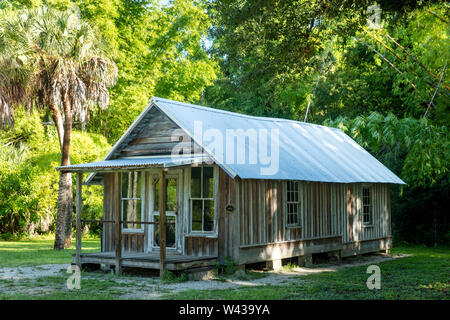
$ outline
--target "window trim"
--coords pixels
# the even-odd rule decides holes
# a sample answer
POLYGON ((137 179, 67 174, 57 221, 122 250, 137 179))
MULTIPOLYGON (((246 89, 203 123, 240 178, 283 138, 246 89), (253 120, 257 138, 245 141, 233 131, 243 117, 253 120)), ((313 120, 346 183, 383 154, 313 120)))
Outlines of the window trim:
POLYGON ((303 201, 303 196, 301 192, 300 191, 300 181, 292 180, 287 180, 289 181, 285 181, 284 186, 284 208, 285 212, 284 217, 285 227, 288 228, 302 228, 303 222, 303 209, 302 205, 303 201), (288 205, 291 203, 297 203, 297 209, 298 207, 297 216, 297 223, 293 224, 294 223, 288 223, 288 215, 289 217, 288 209, 288 205), (297 184, 297 188, 296 192, 298 193, 298 202, 291 202, 293 201, 288 202, 288 184, 291 183, 295 183, 297 184))
MULTIPOLYGON (((188 198, 189 204, 189 229, 188 236, 203 236, 208 237, 217 236, 217 201, 216 197, 217 191, 217 178, 218 180, 217 167, 215 166, 198 166, 201 170, 201 184, 203 184, 203 167, 209 167, 213 168, 213 198, 191 197, 192 179, 192 167, 188 168, 189 176, 188 185, 189 183, 189 194, 188 198), (202 228, 203 230, 204 214, 204 200, 213 201, 214 214, 213 229, 212 231, 201 231, 192 229, 193 205, 193 200, 202 200, 202 228)), ((200 195, 203 195, 203 189, 201 185, 200 195)))
POLYGON ((373 186, 370 184, 362 184, 361 187, 361 218, 362 226, 365 227, 370 227, 374 226, 374 222, 373 201, 373 186), (368 189, 369 191, 369 198, 370 204, 365 206, 364 201, 364 189, 368 189), (369 213, 369 221, 367 222, 364 221, 365 217, 364 209, 365 207, 369 207, 370 208, 369 213))
MULTIPOLYGON (((141 222, 145 222, 145 196, 146 192, 145 187, 145 171, 141 171, 137 170, 138 171, 124 171, 120 172, 120 188, 119 193, 120 191, 121 209, 121 220, 124 220, 123 215, 124 214, 123 207, 124 201, 133 200, 140 200, 141 202, 141 222), (130 172, 137 172, 142 175, 141 176, 141 197, 139 198, 122 198, 122 180, 123 174, 126 174, 130 172)), ((121 229, 122 233, 144 233, 144 224, 141 224, 141 228, 126 228, 124 227, 124 223, 121 224, 121 229)))

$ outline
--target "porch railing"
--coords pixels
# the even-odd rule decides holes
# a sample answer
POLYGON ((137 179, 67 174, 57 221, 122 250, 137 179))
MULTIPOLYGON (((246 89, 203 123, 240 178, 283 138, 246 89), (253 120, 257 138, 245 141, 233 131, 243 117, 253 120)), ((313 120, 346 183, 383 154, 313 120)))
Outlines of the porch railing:
MULTIPOLYGON (((159 224, 160 230, 160 276, 163 277, 166 269, 166 222, 166 194, 162 191, 166 189, 165 184, 165 170, 160 170, 160 181, 161 181, 159 198, 160 208, 159 207, 160 218, 158 222, 142 221, 134 221, 122 220, 120 210, 115 210, 115 220, 94 220, 82 219, 82 172, 77 172, 76 187, 76 265, 81 268, 81 244, 82 222, 112 223, 114 224, 115 228, 115 270, 117 275, 121 275, 122 243, 122 224, 133 224, 154 225, 159 224)), ((116 171, 114 179, 118 183, 118 174, 116 171)), ((113 200, 118 201, 118 198, 113 200)))

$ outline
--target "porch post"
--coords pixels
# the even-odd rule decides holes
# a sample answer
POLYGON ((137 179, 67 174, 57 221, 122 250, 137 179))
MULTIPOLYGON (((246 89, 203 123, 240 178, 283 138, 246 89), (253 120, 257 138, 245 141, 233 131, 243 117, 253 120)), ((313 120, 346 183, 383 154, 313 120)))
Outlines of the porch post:
POLYGON ((160 238, 160 276, 162 279, 165 273, 166 263, 166 191, 166 187, 165 172, 163 168, 160 172, 159 187, 159 212, 160 218, 159 222, 160 238))
POLYGON ((116 275, 121 275, 121 267, 122 245, 121 219, 121 202, 120 198, 121 196, 120 191, 121 193, 120 186, 119 173, 115 171, 113 180, 114 182, 114 199, 115 221, 115 269, 116 275))
POLYGON ((76 264, 81 270, 81 237, 82 229, 81 225, 82 205, 82 173, 78 172, 76 176, 76 264))

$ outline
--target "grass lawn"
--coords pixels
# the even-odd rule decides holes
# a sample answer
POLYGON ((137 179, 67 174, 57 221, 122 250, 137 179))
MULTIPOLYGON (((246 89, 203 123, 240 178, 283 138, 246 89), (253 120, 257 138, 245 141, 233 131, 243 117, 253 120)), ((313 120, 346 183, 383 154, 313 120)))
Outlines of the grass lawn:
MULTIPOLYGON (((69 275, 62 269, 60 274, 30 279, 13 280, 0 278, 0 299, 124 299, 131 292, 137 293, 139 298, 157 293, 157 298, 168 299, 235 299, 239 300, 282 299, 286 300, 295 299, 443 299, 448 300, 450 296, 450 247, 431 248, 416 246, 392 249, 392 254, 411 254, 411 256, 378 263, 381 270, 381 290, 369 290, 365 284, 370 275, 366 273, 367 266, 355 266, 332 272, 326 272, 296 277, 294 281, 286 284, 264 285, 223 290, 188 290, 175 292, 156 279, 127 275, 120 277, 100 272, 82 272, 81 290, 68 290, 65 285, 69 275)), ((52 249, 53 240, 41 238, 34 240, 0 241, 0 267, 25 266, 47 264, 67 264, 71 262, 71 255, 75 249, 56 251, 52 249)), ((95 251, 100 250, 100 239, 85 239, 82 244, 85 250, 95 251)), ((248 282, 254 280, 249 272, 248 282)))
POLYGON ((249 287, 240 289, 200 291, 191 290, 175 294, 168 294, 163 298, 170 299, 186 299, 190 300, 203 299, 234 299, 239 300, 276 299, 280 300, 303 299, 433 299, 450 299, 450 248, 405 247, 392 250, 392 254, 411 254, 412 256, 384 262, 379 264, 381 272, 381 289, 369 290, 366 285, 367 278, 371 275, 366 273, 367 266, 352 267, 334 272, 327 272, 298 277, 298 282, 290 285, 275 285, 256 287, 249 287))
MULTIPOLYGON (((30 266, 34 265, 51 264, 70 264, 72 260, 72 254, 75 254, 75 239, 73 239, 73 244, 72 248, 64 250, 53 250, 54 237, 49 236, 40 237, 13 241, 0 241, 0 267, 30 266)), ((83 252, 96 251, 100 251, 100 239, 90 237, 82 240, 82 244, 83 252)))

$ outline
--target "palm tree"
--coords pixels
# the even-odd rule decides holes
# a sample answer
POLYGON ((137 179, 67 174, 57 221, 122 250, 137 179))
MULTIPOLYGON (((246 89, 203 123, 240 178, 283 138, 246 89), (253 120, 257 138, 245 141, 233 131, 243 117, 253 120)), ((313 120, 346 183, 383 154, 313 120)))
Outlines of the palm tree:
MULTIPOLYGON (((117 79, 117 68, 113 61, 106 57, 106 51, 92 27, 80 19, 78 11, 73 8, 63 11, 42 7, 44 8, 14 11, 7 17, 0 20, 0 125, 5 124, 14 125, 14 108, 21 106, 28 108, 49 108, 57 130, 61 152, 61 165, 70 165, 69 155, 73 120, 77 120, 84 124, 89 118, 89 110, 95 106, 105 108, 109 102, 108 87, 113 86, 117 79)), ((54 249, 62 249, 71 245, 72 233, 72 178, 70 173, 60 172, 56 228, 54 249)))

